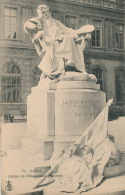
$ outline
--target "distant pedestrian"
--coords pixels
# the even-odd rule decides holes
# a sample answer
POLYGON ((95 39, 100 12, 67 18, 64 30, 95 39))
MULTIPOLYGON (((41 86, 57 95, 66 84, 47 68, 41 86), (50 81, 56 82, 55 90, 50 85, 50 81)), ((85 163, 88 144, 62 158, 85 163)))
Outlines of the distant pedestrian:
POLYGON ((6 112, 4 115, 4 121, 7 122, 8 122, 8 114, 6 112))
POLYGON ((9 118, 11 123, 12 123, 14 118, 13 114, 9 114, 9 118))

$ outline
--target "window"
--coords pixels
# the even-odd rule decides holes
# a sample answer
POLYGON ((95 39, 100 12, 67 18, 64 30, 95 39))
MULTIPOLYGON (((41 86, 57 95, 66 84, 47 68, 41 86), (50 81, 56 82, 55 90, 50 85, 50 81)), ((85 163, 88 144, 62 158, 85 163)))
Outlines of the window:
POLYGON ((53 10, 50 10, 51 14, 51 15, 54 19, 58 20, 63 23, 64 23, 64 19, 63 14, 64 13, 53 10))
POLYGON ((93 24, 95 28, 95 29, 92 33, 91 46, 101 47, 101 43, 102 29, 102 23, 99 21, 94 21, 94 24, 93 24))
POLYGON ((115 70, 115 76, 116 90, 116 98, 118 102, 125 102, 125 70, 123 68, 119 68, 115 70))
POLYGON ((70 28, 75 29, 76 23, 76 17, 72 16, 67 16, 69 15, 65 16, 65 25, 70 28))
POLYGON ((39 79, 40 81, 40 76, 42 72, 38 67, 35 67, 33 71, 33 74, 34 86, 38 85, 39 79))
POLYGON ((5 38, 10 39, 17 39, 17 9, 11 8, 4 8, 4 15, 5 27, 4 32, 5 34, 4 33, 5 38))
POLYGON ((123 38, 124 30, 124 26, 120 24, 117 24, 116 27, 116 48, 119 49, 123 49, 123 45, 124 41, 123 38))
POLYGON ((17 103, 21 102, 21 79, 19 67, 14 64, 10 64, 6 66, 3 70, 1 80, 2 78, 1 82, 2 88, 1 92, 2 90, 2 102, 5 103, 17 103))
POLYGON ((100 89, 103 91, 105 91, 105 78, 104 80, 105 74, 105 70, 103 70, 99 65, 98 67, 94 67, 92 70, 92 72, 97 78, 97 84, 100 84, 100 89))

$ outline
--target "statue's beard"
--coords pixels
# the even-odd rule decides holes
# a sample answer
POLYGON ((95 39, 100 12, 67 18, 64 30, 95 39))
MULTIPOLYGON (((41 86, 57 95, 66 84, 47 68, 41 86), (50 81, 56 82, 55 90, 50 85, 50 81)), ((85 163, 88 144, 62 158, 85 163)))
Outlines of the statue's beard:
POLYGON ((53 20, 52 19, 51 15, 46 15, 48 16, 44 16, 42 20, 44 21, 48 20, 47 21, 53 20))
POLYGON ((50 17, 46 19, 45 17, 43 20, 44 25, 45 23, 45 26, 49 26, 48 27, 54 24, 55 24, 55 20, 50 16, 50 17))

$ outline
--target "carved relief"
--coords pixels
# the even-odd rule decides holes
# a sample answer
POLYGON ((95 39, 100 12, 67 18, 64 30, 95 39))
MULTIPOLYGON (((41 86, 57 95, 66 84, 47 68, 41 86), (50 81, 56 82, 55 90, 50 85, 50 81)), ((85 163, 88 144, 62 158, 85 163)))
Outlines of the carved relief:
POLYGON ((15 64, 19 67, 21 74, 25 74, 24 60, 18 57, 19 58, 11 58, 7 57, 9 58, 3 58, 3 60, 1 62, 0 70, 2 74, 2 70, 4 69, 4 67, 10 64, 15 64))
POLYGON ((80 25, 84 25, 89 24, 89 20, 88 16, 81 16, 80 19, 80 25))

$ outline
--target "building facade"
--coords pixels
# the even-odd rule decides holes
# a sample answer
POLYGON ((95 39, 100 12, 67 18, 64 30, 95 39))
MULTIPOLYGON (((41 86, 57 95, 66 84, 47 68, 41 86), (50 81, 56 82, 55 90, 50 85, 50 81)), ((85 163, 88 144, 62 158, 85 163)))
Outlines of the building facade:
POLYGON ((37 55, 30 38, 24 33, 23 25, 27 19, 37 16, 36 10, 39 4, 45 4, 49 5, 51 13, 54 18, 59 20, 65 25, 74 29, 77 29, 83 25, 88 24, 92 24, 95 26, 95 30, 92 34, 92 38, 84 51, 86 68, 88 73, 92 73, 96 75, 102 91, 106 92, 107 96, 107 99, 114 98, 114 102, 121 104, 125 104, 125 65, 124 61, 125 43, 124 39, 125 35, 124 5, 124 0, 52 0, 21 0, 1 0, 1 14, 0 21, 2 28, 0 28, 0 113, 10 112, 16 115, 21 115, 26 114, 27 95, 31 94, 31 87, 36 86, 39 80, 41 72, 37 67, 41 59, 37 55))

